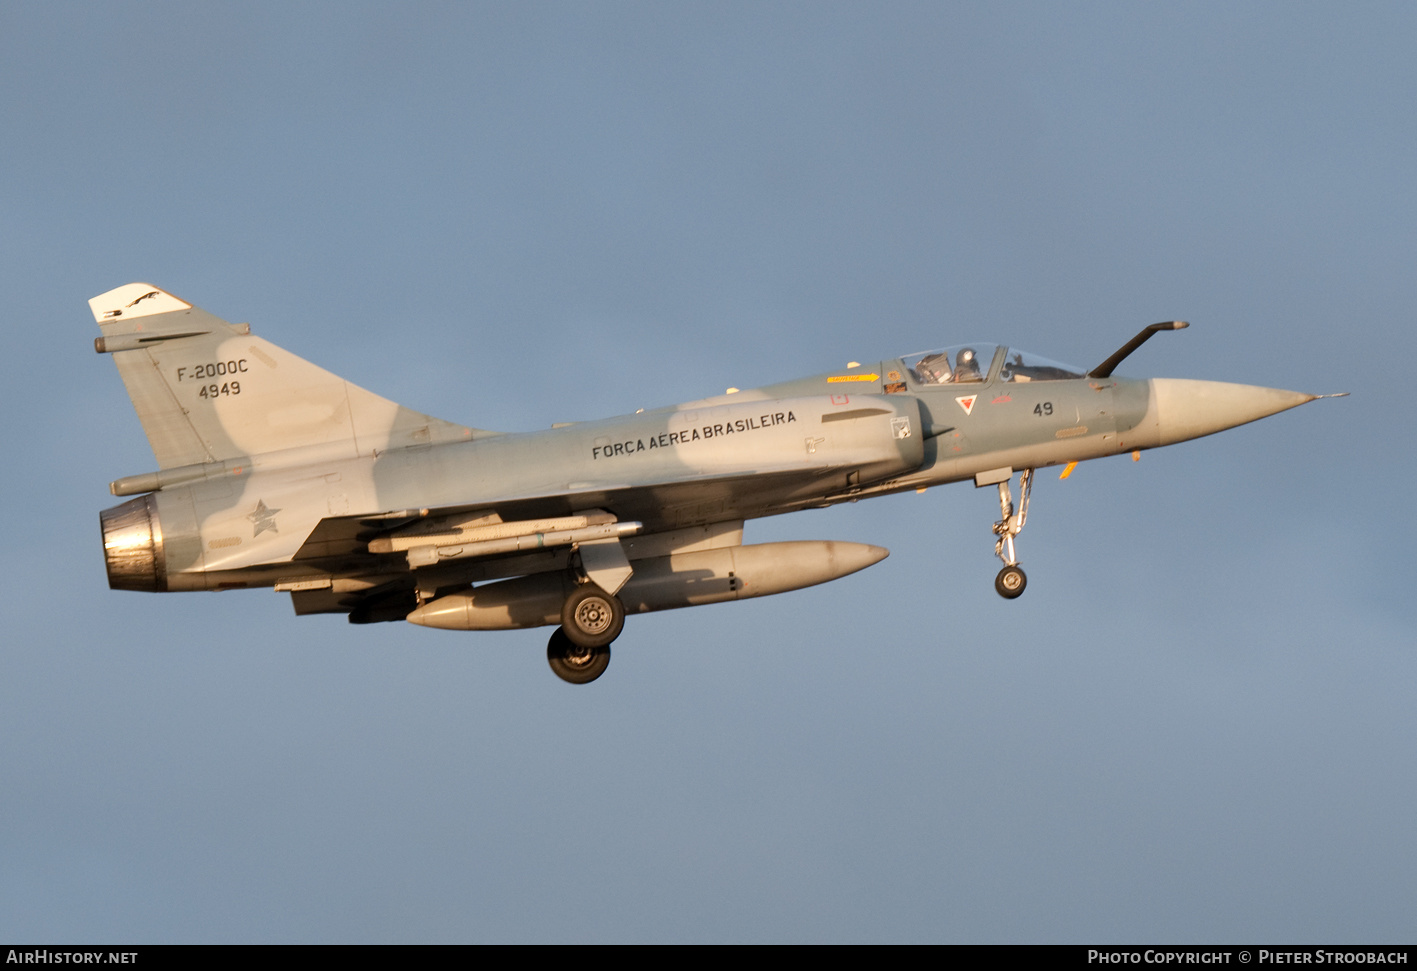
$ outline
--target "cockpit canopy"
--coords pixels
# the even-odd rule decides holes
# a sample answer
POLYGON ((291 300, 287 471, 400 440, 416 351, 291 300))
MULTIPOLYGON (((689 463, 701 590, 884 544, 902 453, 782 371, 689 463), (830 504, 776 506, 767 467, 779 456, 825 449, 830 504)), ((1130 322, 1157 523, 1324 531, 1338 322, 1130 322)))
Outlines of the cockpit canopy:
POLYGON ((902 361, 917 384, 926 385, 981 383, 993 377, 1000 381, 1017 383, 1077 379, 1086 376, 1083 370, 1029 353, 988 343, 974 343, 923 352, 907 356, 902 361))

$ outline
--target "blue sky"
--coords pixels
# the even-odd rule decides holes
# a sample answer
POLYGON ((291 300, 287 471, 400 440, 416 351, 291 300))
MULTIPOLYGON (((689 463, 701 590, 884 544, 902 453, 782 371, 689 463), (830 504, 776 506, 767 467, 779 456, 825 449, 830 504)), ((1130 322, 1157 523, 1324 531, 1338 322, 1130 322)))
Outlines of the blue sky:
POLYGON ((12 433, 0 480, 11 517, 0 711, 0 937, 38 941, 1402 941, 1414 938, 1413 680, 1411 382, 1417 13, 1407 4, 207 4, 8 4, 0 8, 0 269, 10 298, 0 386, 12 433), (543 631, 469 635, 293 616, 287 597, 264 592, 156 596, 107 590, 96 520, 110 480, 154 464, 110 360, 92 353, 88 297, 139 279, 156 284, 402 404, 458 422, 511 431, 616 414, 944 344, 990 339, 1091 366, 1152 320, 1191 320, 1129 358, 1123 372, 1351 393, 1215 437, 1041 478, 1019 548, 1031 585, 1013 604, 993 594, 992 493, 965 485, 748 524, 747 540, 843 539, 889 546, 891 558, 839 583, 759 601, 631 618, 604 679, 576 690, 546 670, 543 631))

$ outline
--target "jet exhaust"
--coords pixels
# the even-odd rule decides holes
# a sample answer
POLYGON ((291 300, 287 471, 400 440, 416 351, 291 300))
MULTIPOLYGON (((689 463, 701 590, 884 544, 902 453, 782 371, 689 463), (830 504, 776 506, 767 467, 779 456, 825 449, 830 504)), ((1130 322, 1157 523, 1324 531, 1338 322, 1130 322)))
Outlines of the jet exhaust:
POLYGON ((107 573, 111 589, 156 592, 167 590, 166 566, 160 522, 157 514, 155 497, 147 494, 101 512, 100 517, 107 573))

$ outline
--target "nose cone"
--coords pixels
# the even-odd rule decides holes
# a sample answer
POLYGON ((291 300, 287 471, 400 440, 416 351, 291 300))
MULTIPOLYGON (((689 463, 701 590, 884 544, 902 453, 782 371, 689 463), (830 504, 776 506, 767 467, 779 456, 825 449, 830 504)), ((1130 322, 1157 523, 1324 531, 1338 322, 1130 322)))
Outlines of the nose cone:
POLYGON ((1278 389, 1229 383, 1178 379, 1150 379, 1151 395, 1147 418, 1155 421, 1160 445, 1166 445, 1207 435, 1260 419, 1314 400, 1316 395, 1278 389))

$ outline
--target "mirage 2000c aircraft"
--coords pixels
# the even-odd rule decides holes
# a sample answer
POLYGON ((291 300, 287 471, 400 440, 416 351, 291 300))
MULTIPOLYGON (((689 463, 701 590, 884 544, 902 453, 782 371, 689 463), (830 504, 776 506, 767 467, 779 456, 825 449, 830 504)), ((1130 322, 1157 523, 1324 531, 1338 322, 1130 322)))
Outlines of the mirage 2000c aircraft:
POLYGON ((388 401, 147 283, 132 283, 92 298, 99 352, 112 354, 155 455, 158 470, 111 482, 113 495, 137 497, 100 514, 109 586, 121 590, 180 591, 267 587, 290 594, 296 614, 343 613, 355 624, 398 620, 461 632, 554 626, 547 652, 554 673, 576 684, 603 674, 626 615, 783 593, 843 577, 886 558, 884 547, 826 540, 743 545, 745 520, 960 481, 998 488, 1002 519, 995 523, 999 595, 1017 598, 1027 583, 1015 553, 1036 469, 1138 451, 1211 434, 1306 403, 1320 395, 1212 381, 1114 378, 1114 367, 1155 332, 1186 327, 1182 321, 1153 324, 1090 372, 997 344, 975 343, 844 367, 838 371, 599 421, 577 422, 529 433, 499 433, 446 422, 388 401), (1018 471, 1020 495, 1015 507, 1009 484, 1018 471))

